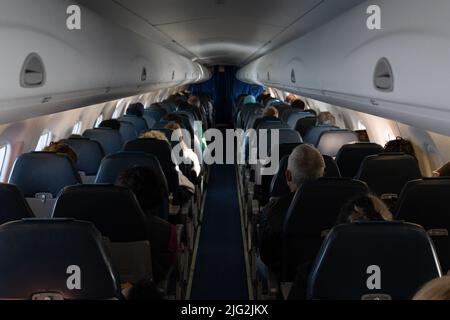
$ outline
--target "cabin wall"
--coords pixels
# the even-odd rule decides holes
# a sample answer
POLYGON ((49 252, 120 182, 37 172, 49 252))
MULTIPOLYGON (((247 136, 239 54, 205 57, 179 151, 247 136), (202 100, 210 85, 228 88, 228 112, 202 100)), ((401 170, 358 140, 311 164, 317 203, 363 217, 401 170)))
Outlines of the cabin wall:
POLYGON ((0 181, 7 182, 15 160, 21 154, 35 150, 39 139, 41 135, 49 131, 52 133, 52 141, 57 141, 66 138, 70 136, 75 125, 80 121, 82 125, 80 131, 81 135, 85 130, 93 128, 98 118, 102 115, 104 119, 111 119, 117 109, 117 116, 123 115, 130 103, 142 102, 147 108, 150 104, 164 100, 170 95, 184 89, 186 87, 177 87, 170 89, 164 89, 139 95, 111 101, 90 106, 29 119, 12 123, 0 125, 0 147, 8 145, 8 152, 1 172, 0 181))
POLYGON ((373 0, 359 5, 319 28, 258 59, 241 69, 238 76, 241 80, 296 93, 310 98, 345 107, 357 111, 395 120, 413 127, 450 136, 450 109, 447 84, 450 71, 450 21, 447 16, 450 11, 450 1, 446 0, 425 1, 421 0, 373 0), (394 88, 392 92, 379 91, 374 84, 375 67, 381 58, 388 59, 393 70, 394 88), (369 30, 365 24, 369 16, 366 11, 370 5, 378 5, 381 9, 381 30, 369 30))

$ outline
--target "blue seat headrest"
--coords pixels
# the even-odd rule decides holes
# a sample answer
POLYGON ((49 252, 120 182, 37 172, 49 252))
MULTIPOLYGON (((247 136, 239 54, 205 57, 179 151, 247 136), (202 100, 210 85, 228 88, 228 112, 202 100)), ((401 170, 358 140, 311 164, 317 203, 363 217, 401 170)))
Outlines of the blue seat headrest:
POLYGON ((130 141, 138 138, 138 133, 135 127, 132 123, 125 120, 121 121, 120 120, 121 127, 120 125, 119 133, 121 134, 122 140, 125 144, 128 141, 130 141))
POLYGON ((0 184, 0 225, 9 222, 19 220, 26 218, 31 218, 34 216, 32 212, 24 198, 22 193, 16 186, 8 184, 0 184))
POLYGON ((83 221, 88 221, 93 223, 103 236, 107 237, 113 242, 125 242, 140 241, 148 239, 145 224, 145 216, 133 192, 127 188, 110 185, 79 185, 65 188, 58 198, 53 213, 53 218, 71 218, 83 221))
POLYGON ((368 156, 379 154, 383 152, 383 147, 375 143, 357 143, 353 144, 348 144, 343 146, 338 153, 336 157, 336 161, 340 169, 343 176, 352 178, 355 177, 364 159, 368 156))
POLYGON ((307 143, 317 147, 320 141, 320 139, 323 133, 329 131, 337 130, 341 130, 341 129, 335 126, 325 125, 320 125, 310 129, 307 134, 303 137, 305 143, 307 143))
POLYGON ((96 141, 84 138, 72 138, 61 141, 71 147, 77 155, 78 159, 77 166, 78 170, 84 172, 86 175, 91 176, 96 175, 99 168, 100 163, 104 156, 103 149, 100 144, 96 141))
POLYGON ((134 127, 137 133, 140 134, 149 130, 146 120, 142 117, 141 117, 134 115, 126 115, 122 117, 118 120, 131 123, 134 127))
POLYGON ((123 143, 122 137, 119 131, 108 128, 97 128, 95 129, 89 129, 84 132, 83 136, 92 140, 98 141, 102 147, 105 155, 107 155, 118 152, 122 149, 123 143))
POLYGON ((30 197, 34 198, 37 193, 48 193, 56 197, 62 188, 67 186, 81 183, 81 179, 72 161, 66 155, 47 152, 33 152, 24 154, 18 157, 14 165, 9 181, 9 183, 17 186, 23 193, 25 197, 30 197))
POLYGON ((47 293, 55 293, 68 300, 82 300, 117 299, 121 298, 120 281, 116 272, 108 259, 108 255, 102 243, 102 236, 90 223, 65 220, 53 220, 31 219, 9 223, 0 226, 0 266, 0 299, 32 299, 34 294, 47 293), (71 275, 76 276, 77 271, 80 276, 80 287, 76 281, 69 281, 71 275), (74 288, 69 288, 68 283, 73 284, 74 288))
POLYGON ((324 242, 313 266, 308 283, 308 299, 338 300, 356 300, 367 299, 369 295, 383 295, 394 300, 403 300, 410 299, 424 284, 433 279, 441 276, 440 268, 430 239, 424 230, 417 225, 395 222, 368 222, 352 224, 341 225, 334 228, 324 242))

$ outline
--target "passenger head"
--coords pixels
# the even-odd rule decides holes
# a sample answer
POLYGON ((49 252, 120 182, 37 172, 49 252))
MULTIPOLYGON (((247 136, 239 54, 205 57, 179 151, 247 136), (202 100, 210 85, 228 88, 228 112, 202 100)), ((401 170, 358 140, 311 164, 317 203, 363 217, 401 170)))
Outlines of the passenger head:
POLYGON ((332 125, 332 126, 336 125, 336 120, 334 116, 329 112, 321 112, 318 116, 318 124, 321 125, 332 125))
POLYGON ((438 169, 433 172, 433 177, 450 177, 450 162, 447 163, 438 169))
POLYGON ((263 114, 264 117, 273 117, 278 118, 279 114, 277 109, 274 107, 268 107, 264 109, 263 114))
POLYGON ((202 107, 201 106, 201 103, 199 98, 196 96, 190 96, 188 100, 188 102, 189 104, 198 108, 202 107))
POLYGON ((298 97, 295 95, 291 95, 293 94, 289 95, 288 95, 285 100, 286 103, 290 105, 296 100, 298 100, 298 97))
POLYGON ((166 114, 168 115, 164 116, 164 120, 170 122, 174 122, 182 126, 183 122, 183 120, 179 115, 171 113, 172 114, 166 114))
POLYGON ((292 108, 300 110, 305 110, 306 106, 305 102, 303 100, 299 99, 296 100, 291 103, 292 108))
POLYGON ((256 102, 256 100, 254 96, 253 95, 250 95, 246 96, 243 102, 244 105, 251 104, 255 104, 256 102))
POLYGON ((72 161, 75 165, 77 163, 78 159, 78 157, 76 153, 71 147, 64 143, 60 142, 51 142, 48 146, 43 149, 43 151, 47 152, 51 152, 60 154, 64 154, 68 156, 72 161))
POLYGON ((435 279, 426 284, 421 290, 419 290, 413 298, 413 300, 437 301, 450 301, 450 276, 443 276, 445 277, 435 279))
POLYGON ((286 174, 286 180, 291 192, 296 192, 305 181, 314 181, 324 176, 325 164, 323 157, 317 149, 313 146, 304 144, 299 146, 294 149, 289 158, 286 174))
POLYGON ((159 183, 158 184, 159 178, 150 167, 133 167, 123 172, 118 178, 117 185, 129 188, 135 195, 141 207, 145 212, 157 215, 158 211, 163 204, 164 200, 167 196, 163 185, 159 183))
POLYGON ((105 120, 100 123, 99 128, 109 128, 115 130, 119 130, 121 126, 121 124, 119 120, 115 119, 111 119, 109 120, 105 120))
POLYGON ((384 151, 386 153, 404 153, 410 155, 415 158, 417 159, 412 143, 408 140, 404 139, 400 137, 398 137, 394 140, 392 140, 388 142, 385 146, 384 151))
POLYGON ((139 117, 143 117, 145 108, 144 109, 144 105, 141 103, 133 103, 135 104, 130 104, 126 112, 127 115, 133 115, 139 117))
POLYGON ((346 204, 342 207, 338 220, 338 224, 351 223, 362 221, 393 221, 393 216, 392 214, 386 205, 381 199, 374 195, 370 194, 366 194, 357 197, 351 200, 346 204))
POLYGON ((151 130, 153 131, 148 131, 144 133, 139 136, 139 139, 152 139, 169 142, 166 136, 163 132, 159 131, 151 130))

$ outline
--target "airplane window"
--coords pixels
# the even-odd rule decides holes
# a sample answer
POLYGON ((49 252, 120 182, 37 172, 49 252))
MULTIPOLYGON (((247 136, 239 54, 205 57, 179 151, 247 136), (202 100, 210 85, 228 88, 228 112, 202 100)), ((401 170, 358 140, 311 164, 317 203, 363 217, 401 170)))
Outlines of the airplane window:
POLYGON ((7 145, 0 147, 0 176, 2 175, 3 171, 3 169, 8 151, 8 145, 7 145))
POLYGON ((97 128, 98 128, 101 123, 103 120, 103 114, 101 114, 97 119, 94 127, 97 128))
POLYGON ((82 124, 82 122, 80 121, 76 123, 73 129, 72 134, 77 135, 81 134, 82 124))
POLYGON ((52 134, 49 130, 49 132, 42 134, 40 137, 37 145, 35 151, 41 151, 47 146, 50 144, 52 138, 52 134))

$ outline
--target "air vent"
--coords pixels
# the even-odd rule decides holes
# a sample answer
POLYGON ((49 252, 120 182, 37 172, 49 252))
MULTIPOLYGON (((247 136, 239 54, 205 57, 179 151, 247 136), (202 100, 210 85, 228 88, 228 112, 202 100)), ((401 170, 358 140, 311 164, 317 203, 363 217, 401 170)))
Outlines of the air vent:
POLYGON ((292 69, 291 72, 291 81, 292 83, 296 83, 296 74, 294 69, 292 69))
POLYGON ((141 81, 143 82, 147 80, 147 71, 145 67, 143 67, 141 74, 141 81))
POLYGON ((43 86, 46 80, 45 68, 42 60, 40 56, 35 53, 31 53, 25 60, 21 73, 20 78, 20 85, 25 88, 34 88, 43 86))
POLYGON ((377 63, 375 68, 374 79, 374 84, 376 89, 381 91, 388 92, 392 92, 394 89, 394 78, 391 66, 389 62, 386 58, 381 58, 377 63))

